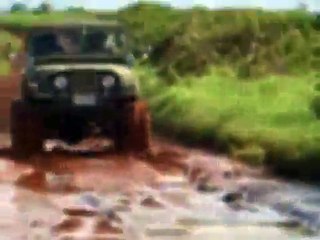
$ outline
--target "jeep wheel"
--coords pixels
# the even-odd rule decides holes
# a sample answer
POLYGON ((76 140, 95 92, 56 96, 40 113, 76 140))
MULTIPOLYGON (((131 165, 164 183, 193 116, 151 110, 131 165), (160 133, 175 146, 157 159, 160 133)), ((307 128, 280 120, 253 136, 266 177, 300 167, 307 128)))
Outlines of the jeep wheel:
POLYGON ((11 146, 14 157, 21 158, 25 158, 29 157, 35 153, 42 151, 43 145, 43 131, 41 119, 37 115, 31 108, 28 104, 21 101, 13 101, 11 105, 10 127, 11 139, 11 146))
POLYGON ((139 101, 134 103, 130 106, 129 113, 124 113, 121 120, 116 122, 116 131, 115 146, 118 151, 130 151, 141 152, 149 150, 150 146, 151 136, 151 123, 147 105, 145 102, 139 101))

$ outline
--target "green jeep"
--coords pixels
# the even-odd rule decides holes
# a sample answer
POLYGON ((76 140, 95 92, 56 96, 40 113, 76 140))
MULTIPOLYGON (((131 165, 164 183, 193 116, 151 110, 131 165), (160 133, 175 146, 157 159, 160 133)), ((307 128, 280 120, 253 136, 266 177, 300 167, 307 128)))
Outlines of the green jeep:
POLYGON ((150 143, 150 119, 147 104, 139 98, 138 82, 131 70, 132 60, 130 53, 128 35, 125 29, 121 24, 116 22, 100 23, 91 23, 87 22, 58 25, 37 25, 32 28, 25 39, 25 51, 27 55, 27 61, 21 85, 21 99, 14 100, 11 105, 11 121, 10 128, 13 153, 17 156, 28 157, 42 150, 45 139, 58 139, 70 144, 76 144, 93 134, 113 139, 115 150, 124 151, 141 151, 148 150, 150 143))

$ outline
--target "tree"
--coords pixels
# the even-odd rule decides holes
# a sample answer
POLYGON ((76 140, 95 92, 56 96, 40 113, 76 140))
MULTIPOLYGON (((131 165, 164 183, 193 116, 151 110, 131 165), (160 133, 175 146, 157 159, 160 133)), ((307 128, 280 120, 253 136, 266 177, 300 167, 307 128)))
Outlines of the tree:
POLYGON ((313 24, 314 29, 318 30, 319 32, 320 28, 320 13, 317 13, 314 21, 313 24))
POLYGON ((304 11, 308 10, 308 5, 305 1, 301 1, 300 3, 299 1, 298 8, 299 10, 303 10, 304 11))
POLYGON ((12 13, 19 12, 23 12, 28 10, 28 8, 26 4, 19 2, 14 2, 10 9, 11 14, 12 13))
POLYGON ((47 1, 43 1, 35 11, 37 13, 48 13, 52 11, 53 9, 52 5, 47 1))
POLYGON ((77 12, 81 13, 86 12, 85 8, 81 7, 77 7, 71 6, 67 8, 66 11, 69 12, 73 12, 77 13, 77 12))

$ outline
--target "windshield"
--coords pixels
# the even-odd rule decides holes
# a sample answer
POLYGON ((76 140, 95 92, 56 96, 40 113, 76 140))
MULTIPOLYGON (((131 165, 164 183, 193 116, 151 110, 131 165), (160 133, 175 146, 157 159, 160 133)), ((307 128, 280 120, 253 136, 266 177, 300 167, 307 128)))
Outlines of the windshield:
POLYGON ((84 54, 107 54, 112 55, 122 51, 126 46, 126 41, 124 32, 119 30, 110 30, 103 28, 96 29, 87 29, 85 32, 81 29, 70 29, 56 30, 46 31, 33 36, 30 43, 31 53, 33 56, 62 55, 77 54, 75 55, 84 54))

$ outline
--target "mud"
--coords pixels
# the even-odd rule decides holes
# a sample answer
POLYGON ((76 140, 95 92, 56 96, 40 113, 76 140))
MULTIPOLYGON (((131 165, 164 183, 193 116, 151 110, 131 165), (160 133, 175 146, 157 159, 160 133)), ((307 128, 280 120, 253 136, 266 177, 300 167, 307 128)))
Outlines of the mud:
POLYGON ((163 205, 156 200, 151 196, 148 196, 148 197, 144 199, 141 203, 142 206, 153 208, 163 208, 163 205))
MULTIPOLYGON (((14 220, 14 224, 21 224, 25 227, 20 229, 22 235, 31 235, 37 230, 36 234, 50 233, 53 239, 86 239, 97 238, 104 239, 115 237, 127 239, 141 239, 139 235, 150 237, 175 235, 186 231, 173 224, 172 219, 175 214, 179 215, 180 208, 190 208, 193 204, 190 200, 197 189, 192 187, 197 182, 195 178, 190 181, 190 157, 187 152, 182 153, 180 147, 174 145, 166 146, 159 140, 155 138, 154 151, 152 155, 123 155, 115 154, 112 150, 102 151, 93 151, 89 140, 86 144, 87 149, 82 148, 80 154, 78 150, 66 149, 58 142, 51 142, 46 144, 57 145, 47 151, 22 162, 15 161, 10 155, 10 151, 0 159, 0 163, 2 167, 0 184, 6 184, 8 190, 12 191, 12 196, 4 202, 16 209, 16 215, 18 219, 14 220), (40 220, 43 224, 27 224, 22 218, 28 218, 27 222, 40 220), (161 225, 152 225, 146 228, 149 223, 156 223, 161 225), (82 154, 87 150, 91 154, 82 154), (173 226, 166 226, 171 222, 173 226), (77 238, 81 236, 86 236, 86 238, 77 238)), ((219 170, 215 168, 206 168, 206 174, 211 181, 218 179, 220 187, 225 184, 221 181, 233 181, 233 178, 225 178, 223 172, 230 171, 230 164, 225 170, 222 164, 219 170)), ((9 193, 0 190, 1 197, 9 193)), ((2 134, 2 139, 8 138, 8 135, 2 134)), ((11 237, 12 240, 19 239, 11 237)))
POLYGON ((20 75, 16 74, 17 75, 5 76, 0 76, 0 129, 6 131, 10 130, 9 129, 9 125, 10 107, 10 103, 13 99, 18 97, 20 92, 20 85, 21 79, 20 75))
POLYGON ((112 226, 112 223, 107 219, 102 217, 98 219, 95 225, 95 229, 94 232, 98 234, 122 234, 123 232, 123 231, 120 227, 114 226, 112 226))
POLYGON ((65 208, 64 210, 63 208, 63 213, 68 216, 79 217, 92 217, 97 216, 98 213, 96 211, 92 210, 90 210, 82 208, 75 208, 71 209, 69 208, 65 208))
POLYGON ((72 217, 68 217, 70 218, 65 219, 60 223, 59 223, 51 228, 54 234, 68 233, 76 231, 77 229, 81 227, 82 223, 82 222, 81 218, 72 217))

